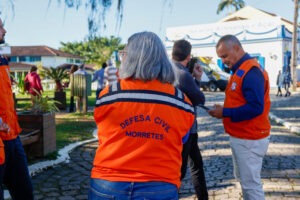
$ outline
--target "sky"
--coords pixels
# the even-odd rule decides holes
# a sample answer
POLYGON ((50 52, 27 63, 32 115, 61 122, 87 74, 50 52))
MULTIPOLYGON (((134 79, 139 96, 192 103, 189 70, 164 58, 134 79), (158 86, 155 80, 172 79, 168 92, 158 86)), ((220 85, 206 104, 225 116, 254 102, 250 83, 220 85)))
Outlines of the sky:
MULTIPOLYGON (((88 33, 87 17, 88 13, 84 6, 78 10, 72 9, 66 9, 63 3, 58 3, 59 0, 50 0, 50 7, 49 0, 14 0, 14 13, 8 4, 9 0, 0 1, 1 18, 4 22, 7 33, 5 37, 6 41, 9 45, 16 46, 43 45, 58 49, 61 46, 60 42, 79 42, 84 40, 88 33)), ((137 32, 144 31, 152 31, 159 35, 163 41, 165 37, 165 32, 167 27, 213 23, 221 19, 227 15, 230 10, 226 9, 218 15, 216 13, 220 0, 124 0, 124 14, 120 30, 116 29, 116 6, 114 3, 107 13, 105 22, 106 24, 106 29, 101 31, 101 36, 109 37, 111 35, 122 38, 122 43, 126 43, 129 36, 137 32)), ((292 0, 245 0, 245 4, 271 13, 276 14, 288 20, 293 21, 293 17, 294 9, 292 0)))

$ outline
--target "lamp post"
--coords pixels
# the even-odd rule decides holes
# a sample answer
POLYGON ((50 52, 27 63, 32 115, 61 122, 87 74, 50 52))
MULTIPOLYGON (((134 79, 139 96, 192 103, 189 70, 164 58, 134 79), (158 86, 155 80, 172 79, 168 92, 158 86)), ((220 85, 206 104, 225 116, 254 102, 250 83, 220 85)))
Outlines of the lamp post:
POLYGON ((291 67, 292 75, 293 85, 292 90, 295 91, 296 91, 297 85, 297 68, 296 70, 297 64, 297 52, 298 36, 297 35, 298 31, 298 12, 299 0, 294 0, 294 18, 293 31, 292 44, 292 48, 291 67))

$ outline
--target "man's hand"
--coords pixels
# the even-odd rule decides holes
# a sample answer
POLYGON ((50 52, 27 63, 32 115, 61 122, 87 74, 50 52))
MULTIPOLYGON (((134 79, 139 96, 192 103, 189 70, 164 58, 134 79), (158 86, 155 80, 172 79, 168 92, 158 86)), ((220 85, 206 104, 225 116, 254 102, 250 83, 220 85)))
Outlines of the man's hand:
POLYGON ((9 126, 1 120, 3 119, 1 117, 0 119, 0 131, 3 132, 9 132, 9 126))
POLYGON ((220 104, 215 104, 213 109, 211 109, 207 111, 211 116, 216 118, 221 119, 223 115, 223 106, 219 105, 220 104))

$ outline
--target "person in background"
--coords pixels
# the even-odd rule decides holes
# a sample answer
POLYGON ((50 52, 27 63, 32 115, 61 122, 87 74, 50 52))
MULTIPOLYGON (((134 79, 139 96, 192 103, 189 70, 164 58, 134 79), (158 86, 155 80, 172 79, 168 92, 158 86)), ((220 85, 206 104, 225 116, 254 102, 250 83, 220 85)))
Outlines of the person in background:
POLYGON ((118 69, 114 66, 113 65, 111 60, 108 60, 107 62, 107 66, 104 71, 104 81, 103 81, 105 86, 110 85, 112 85, 112 83, 117 82, 119 78, 118 77, 118 69))
POLYGON ((88 74, 84 68, 84 64, 80 65, 78 70, 74 72, 73 80, 74 90, 73 94, 76 98, 76 112, 79 112, 84 114, 87 112, 88 106, 88 96, 87 92, 88 88, 87 79, 88 74))
MULTIPOLYGON (((33 189, 28 169, 26 156, 21 142, 19 136, 21 129, 18 122, 17 115, 15 110, 10 77, 10 70, 8 64, 8 60, 4 57, 0 55, 0 89, 1 87, 0 97, 1 101, 0 106, 0 157, 2 161, 0 165, 0 199, 4 199, 4 184, 9 191, 11 197, 15 200, 33 200, 33 189)), ((3 26, 2 20, 0 18, 0 44, 3 44, 6 31, 3 26)))
POLYGON ((291 95, 291 92, 289 91, 290 85, 291 82, 292 84, 291 74, 289 68, 290 67, 286 67, 286 69, 284 73, 283 74, 283 78, 284 76, 283 81, 284 87, 286 92, 285 97, 287 97, 291 95))
POLYGON ((27 74, 24 81, 25 83, 25 89, 31 96, 32 102, 32 104, 35 97, 41 95, 43 91, 43 87, 42 86, 40 77, 37 73, 37 68, 36 66, 32 66, 30 70, 30 73, 27 74))
POLYGON ((283 78, 284 80, 283 73, 282 75, 281 70, 279 70, 276 81, 276 84, 278 88, 276 96, 282 96, 282 93, 281 89, 283 82, 283 78))
POLYGON ((92 81, 93 82, 97 80, 97 86, 96 95, 96 99, 97 99, 100 93, 104 87, 104 71, 107 66, 107 63, 104 62, 102 65, 102 68, 96 71, 94 74, 92 81))
MULTIPOLYGON (((177 87, 187 95, 193 104, 194 108, 198 105, 204 105, 205 101, 205 96, 200 90, 200 83, 203 72, 201 67, 197 61, 197 59, 191 59, 191 51, 192 45, 186 40, 178 40, 174 42, 172 52, 172 56, 173 62, 175 66, 175 71, 176 79, 175 86, 177 87), (193 69, 192 73, 189 73, 189 67, 188 63, 193 69)), ((190 166, 191 176, 194 188, 198 199, 201 200, 208 200, 208 194, 205 177, 202 158, 198 145, 197 120, 195 120, 192 128, 190 131, 190 135, 188 141, 184 144, 182 154, 181 180, 183 180, 186 173, 188 160, 190 166)), ((195 113, 195 119, 196 117, 196 111, 195 113)))
POLYGON ((132 35, 129 39, 124 51, 120 72, 120 81, 104 88, 101 92, 94 111, 94 117, 98 130, 99 145, 95 156, 91 173, 90 189, 88 199, 92 200, 104 197, 114 199, 129 199, 133 200, 144 199, 158 200, 167 199, 178 199, 178 190, 180 186, 180 171, 182 146, 194 121, 194 109, 188 98, 178 89, 173 86, 175 76, 172 65, 169 60, 164 45, 158 36, 151 32, 141 32, 132 35))
POLYGON ((263 160, 268 148, 270 137, 270 122, 268 117, 271 105, 269 91, 270 90, 268 74, 255 59, 245 52, 239 40, 234 35, 225 35, 217 42, 216 49, 217 55, 221 58, 223 63, 229 67, 233 73, 231 76, 225 92, 224 106, 216 104, 213 109, 207 111, 210 115, 219 119, 223 119, 224 130, 230 135, 230 145, 232 152, 232 156, 234 168, 234 175, 241 185, 244 200, 264 200, 265 198, 260 176, 263 160))
POLYGON ((74 97, 73 93, 74 89, 73 77, 75 72, 78 70, 78 66, 76 65, 72 65, 69 73, 69 78, 70 86, 68 87, 72 88, 70 90, 71 95, 70 93, 70 107, 69 112, 74 112, 74 97))

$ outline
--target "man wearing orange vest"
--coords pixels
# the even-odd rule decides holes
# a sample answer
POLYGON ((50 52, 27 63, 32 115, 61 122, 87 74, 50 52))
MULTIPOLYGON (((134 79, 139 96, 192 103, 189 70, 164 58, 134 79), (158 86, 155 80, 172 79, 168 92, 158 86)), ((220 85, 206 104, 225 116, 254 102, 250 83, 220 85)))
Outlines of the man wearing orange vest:
POLYGON ((271 104, 269 94, 269 79, 266 71, 261 67, 257 61, 244 51, 239 40, 234 35, 226 35, 221 37, 216 46, 216 50, 217 54, 233 73, 226 88, 225 95, 224 106, 219 105, 215 105, 214 109, 208 111, 211 116, 218 118, 222 118, 225 130, 230 136, 230 144, 232 153, 234 168, 234 173, 236 178, 241 184, 243 195, 243 199, 248 200, 265 200, 260 175, 263 159, 267 151, 269 143, 270 128, 270 124, 268 116, 271 104))
MULTIPOLYGON (((3 184, 6 186, 10 193, 12 199, 17 200, 33 200, 33 191, 30 177, 28 169, 27 164, 26 156, 21 142, 18 136, 22 129, 19 126, 14 106, 14 102, 12 93, 11 84, 10 73, 7 59, 0 55, 0 102, 0 142, 0 159, 3 163, 0 164, 0 200, 4 199, 3 191, 4 189, 3 184)), ((4 44, 4 38, 6 31, 3 26, 2 20, 0 18, 0 44, 4 44)))

